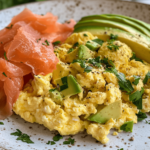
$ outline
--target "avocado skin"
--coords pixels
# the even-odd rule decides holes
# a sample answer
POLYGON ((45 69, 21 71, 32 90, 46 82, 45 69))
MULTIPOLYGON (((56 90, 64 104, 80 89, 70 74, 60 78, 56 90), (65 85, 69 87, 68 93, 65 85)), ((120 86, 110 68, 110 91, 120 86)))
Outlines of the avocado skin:
POLYGON ((125 16, 117 15, 101 14, 103 15, 95 15, 83 17, 80 21, 80 22, 90 20, 103 20, 114 21, 120 23, 124 23, 122 24, 128 25, 134 28, 147 36, 149 36, 150 38, 150 25, 139 20, 136 20, 136 19, 125 16))
POLYGON ((94 27, 103 27, 116 28, 122 30, 123 30, 130 33, 136 37, 138 38, 141 37, 141 40, 146 43, 148 44, 146 45, 150 45, 150 37, 147 36, 138 30, 128 25, 125 25, 125 24, 113 21, 106 20, 96 19, 92 19, 94 20, 89 20, 78 22, 75 26, 75 31, 77 28, 89 26, 94 27))
POLYGON ((122 113, 122 104, 121 100, 119 101, 117 101, 108 105, 102 105, 98 106, 97 111, 97 113, 90 116, 89 116, 88 120, 93 121, 99 123, 105 123, 110 119, 112 118, 115 119, 121 118, 120 117, 122 113))
POLYGON ((136 56, 143 60, 148 61, 146 62, 150 63, 150 45, 147 44, 149 43, 144 43, 142 37, 140 37, 138 38, 133 35, 132 34, 119 29, 106 27, 101 27, 95 26, 87 25, 82 27, 76 28, 75 28, 74 32, 84 32, 86 31, 91 33, 95 36, 96 36, 100 39, 104 41, 106 41, 110 38, 110 34, 118 35, 118 40, 122 42, 127 44, 136 54, 136 56))

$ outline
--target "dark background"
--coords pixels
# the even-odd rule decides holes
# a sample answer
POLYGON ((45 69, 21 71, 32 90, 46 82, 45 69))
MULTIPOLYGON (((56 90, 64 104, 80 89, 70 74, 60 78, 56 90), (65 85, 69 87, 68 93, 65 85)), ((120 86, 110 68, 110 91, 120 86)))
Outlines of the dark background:
POLYGON ((0 0, 0 10, 6 8, 13 6, 19 5, 22 4, 32 2, 43 1, 45 0, 0 0))

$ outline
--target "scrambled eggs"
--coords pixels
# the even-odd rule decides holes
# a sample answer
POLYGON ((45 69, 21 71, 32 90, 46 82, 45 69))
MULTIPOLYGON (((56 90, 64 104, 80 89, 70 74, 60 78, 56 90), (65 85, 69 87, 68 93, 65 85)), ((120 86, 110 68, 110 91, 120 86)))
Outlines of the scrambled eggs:
MULTIPOLYGON (((130 121, 137 123, 137 115, 136 115, 139 111, 136 106, 129 99, 129 95, 124 92, 120 90, 118 82, 116 75, 110 72, 106 72, 104 66, 102 66, 99 68, 93 66, 92 72, 84 72, 84 70, 78 62, 72 63, 73 58, 69 56, 68 50, 73 47, 74 44, 77 43, 85 45, 87 41, 97 38, 88 32, 83 33, 75 33, 70 36, 61 46, 55 48, 55 54, 60 60, 55 71, 45 76, 39 75, 35 75, 33 80, 28 83, 24 88, 16 102, 13 107, 13 111, 27 121, 32 123, 36 122, 37 123, 42 124, 50 130, 56 130, 62 135, 72 135, 82 131, 86 129, 88 134, 90 134, 99 141, 104 144, 108 142, 107 136, 112 128, 118 129, 120 132, 120 128, 125 122, 130 121), (76 79, 79 84, 82 88, 82 92, 78 94, 69 97, 65 97, 62 101, 60 101, 52 97, 49 90, 57 87, 56 79, 69 75, 69 74, 73 75, 76 79), (115 119, 111 118, 107 122, 103 124, 89 121, 87 118, 92 114, 97 114, 97 105, 108 105, 115 102, 122 100, 122 113, 119 119, 115 119), (57 69, 62 70, 57 73, 57 69)), ((113 61, 113 62, 117 71, 124 73, 125 77, 132 83, 134 79, 133 75, 140 76, 139 83, 136 85, 132 84, 134 91, 138 90, 140 91, 143 86, 144 90, 142 105, 143 107, 142 112, 150 112, 150 82, 144 85, 143 80, 150 69, 150 65, 145 62, 143 63, 139 61, 129 59, 132 57, 132 50, 125 44, 118 41, 114 41, 119 47, 119 49, 115 51, 110 50, 108 47, 108 42, 104 42, 97 52, 95 51, 91 51, 91 58, 95 58, 99 55, 101 59, 106 58, 113 61)), ((118 135, 115 132, 114 135, 118 135)))

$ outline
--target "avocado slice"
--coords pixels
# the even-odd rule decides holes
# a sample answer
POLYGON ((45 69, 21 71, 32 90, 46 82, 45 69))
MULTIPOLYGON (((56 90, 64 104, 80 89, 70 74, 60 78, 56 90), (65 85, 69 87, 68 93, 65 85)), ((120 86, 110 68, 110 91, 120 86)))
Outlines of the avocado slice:
POLYGON ((58 104, 60 104, 62 101, 62 97, 59 91, 55 89, 50 89, 49 92, 52 99, 58 104))
POLYGON ((60 92, 63 97, 68 97, 76 94, 81 93, 82 89, 80 85, 78 83, 73 75, 69 75, 67 76, 66 76, 62 78, 57 80, 56 82, 59 87, 60 92))
POLYGON ((110 38, 110 34, 118 35, 118 40, 120 40, 122 42, 127 44, 136 54, 136 56, 143 60, 148 61, 146 62, 150 63, 150 46, 149 46, 146 44, 142 42, 142 37, 137 38, 133 35, 132 34, 119 29, 104 27, 91 26, 85 25, 87 26, 76 28, 75 28, 74 32, 83 32, 87 31, 91 33, 95 36, 96 36, 100 39, 106 41, 110 38))
POLYGON ((91 53, 93 53, 84 45, 80 45, 78 49, 78 58, 81 59, 87 59, 91 57, 91 53))
POLYGON ((90 50, 95 51, 99 49, 100 47, 101 46, 97 43, 91 40, 92 41, 88 41, 87 40, 86 45, 90 50))
POLYGON ((105 14, 103 15, 112 16, 116 16, 120 17, 125 18, 138 24, 146 28, 150 31, 150 24, 144 22, 140 20, 130 17, 116 14, 105 14))
POLYGON ((121 118, 120 117, 122 113, 122 104, 121 100, 119 101, 117 101, 106 106, 107 105, 102 105, 98 106, 97 111, 97 113, 90 116, 89 116, 88 120, 93 121, 99 123, 105 123, 110 119, 112 118, 115 119, 121 118))
POLYGON ((93 52, 90 50, 84 45, 80 45, 78 48, 71 52, 72 53, 67 54, 66 59, 67 62, 71 62, 76 59, 87 59, 92 57, 93 56, 93 52))
POLYGON ((107 20, 102 20, 94 19, 96 20, 92 19, 94 20, 89 20, 78 22, 75 26, 75 30, 79 28, 80 27, 85 27, 89 26, 96 27, 104 27, 115 28, 123 30, 130 33, 135 37, 139 38, 140 36, 141 41, 149 46, 150 46, 150 37, 149 37, 145 35, 141 32, 138 30, 134 28, 129 25, 124 24, 119 22, 107 20))
POLYGON ((124 23, 122 24, 128 25, 138 30, 144 34, 150 37, 150 27, 149 25, 148 25, 145 27, 142 25, 136 22, 129 19, 127 18, 129 17, 124 16, 124 17, 117 15, 111 15, 104 14, 100 15, 95 15, 84 17, 79 21, 81 21, 94 20, 92 19, 96 20, 95 19, 101 20, 105 20, 114 21, 120 23, 124 23), (147 28, 148 26, 149 26, 149 28, 147 28))

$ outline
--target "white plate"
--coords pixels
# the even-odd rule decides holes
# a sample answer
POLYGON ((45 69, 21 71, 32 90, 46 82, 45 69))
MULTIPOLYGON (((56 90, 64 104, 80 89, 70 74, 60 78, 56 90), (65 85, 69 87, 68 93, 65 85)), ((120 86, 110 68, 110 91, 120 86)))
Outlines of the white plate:
MULTIPOLYGON (((100 149, 109 150, 115 150, 119 149, 124 148, 124 150, 150 150, 150 124, 146 124, 145 121, 140 122, 134 125, 133 133, 121 133, 117 136, 112 135, 113 129, 108 136, 110 140, 105 146, 100 143, 96 143, 96 140, 89 135, 87 137, 86 133, 81 133, 77 135, 73 136, 76 142, 74 146, 68 145, 63 145, 63 141, 68 137, 65 137, 55 144, 53 146, 45 144, 54 137, 54 132, 51 132, 43 126, 38 124, 32 124, 26 122, 17 115, 13 115, 3 121, 5 125, 0 125, 0 150, 49 150, 80 150, 78 149, 85 150, 102 150, 100 149), (31 138, 34 142, 34 144, 27 144, 20 141, 17 141, 15 136, 9 135, 17 129, 20 129, 24 133, 31 135, 31 138), (130 137, 134 137, 134 141, 129 141, 130 137)), ((150 24, 150 5, 147 5, 129 2, 124 2, 112 0, 111 1, 101 0, 89 0, 91 1, 86 0, 82 1, 83 0, 56 0, 54 1, 50 1, 44 2, 34 3, 23 5, 16 7, 14 7, 0 11, 0 29, 4 28, 10 22, 11 18, 19 13, 26 7, 33 11, 35 13, 40 14, 44 14, 47 12, 51 12, 59 17, 59 21, 62 22, 71 18, 73 18, 77 21, 83 16, 94 14, 108 13, 121 14, 133 17, 144 21, 150 24)), ((150 120, 150 116, 148 116, 147 120, 150 120)))

